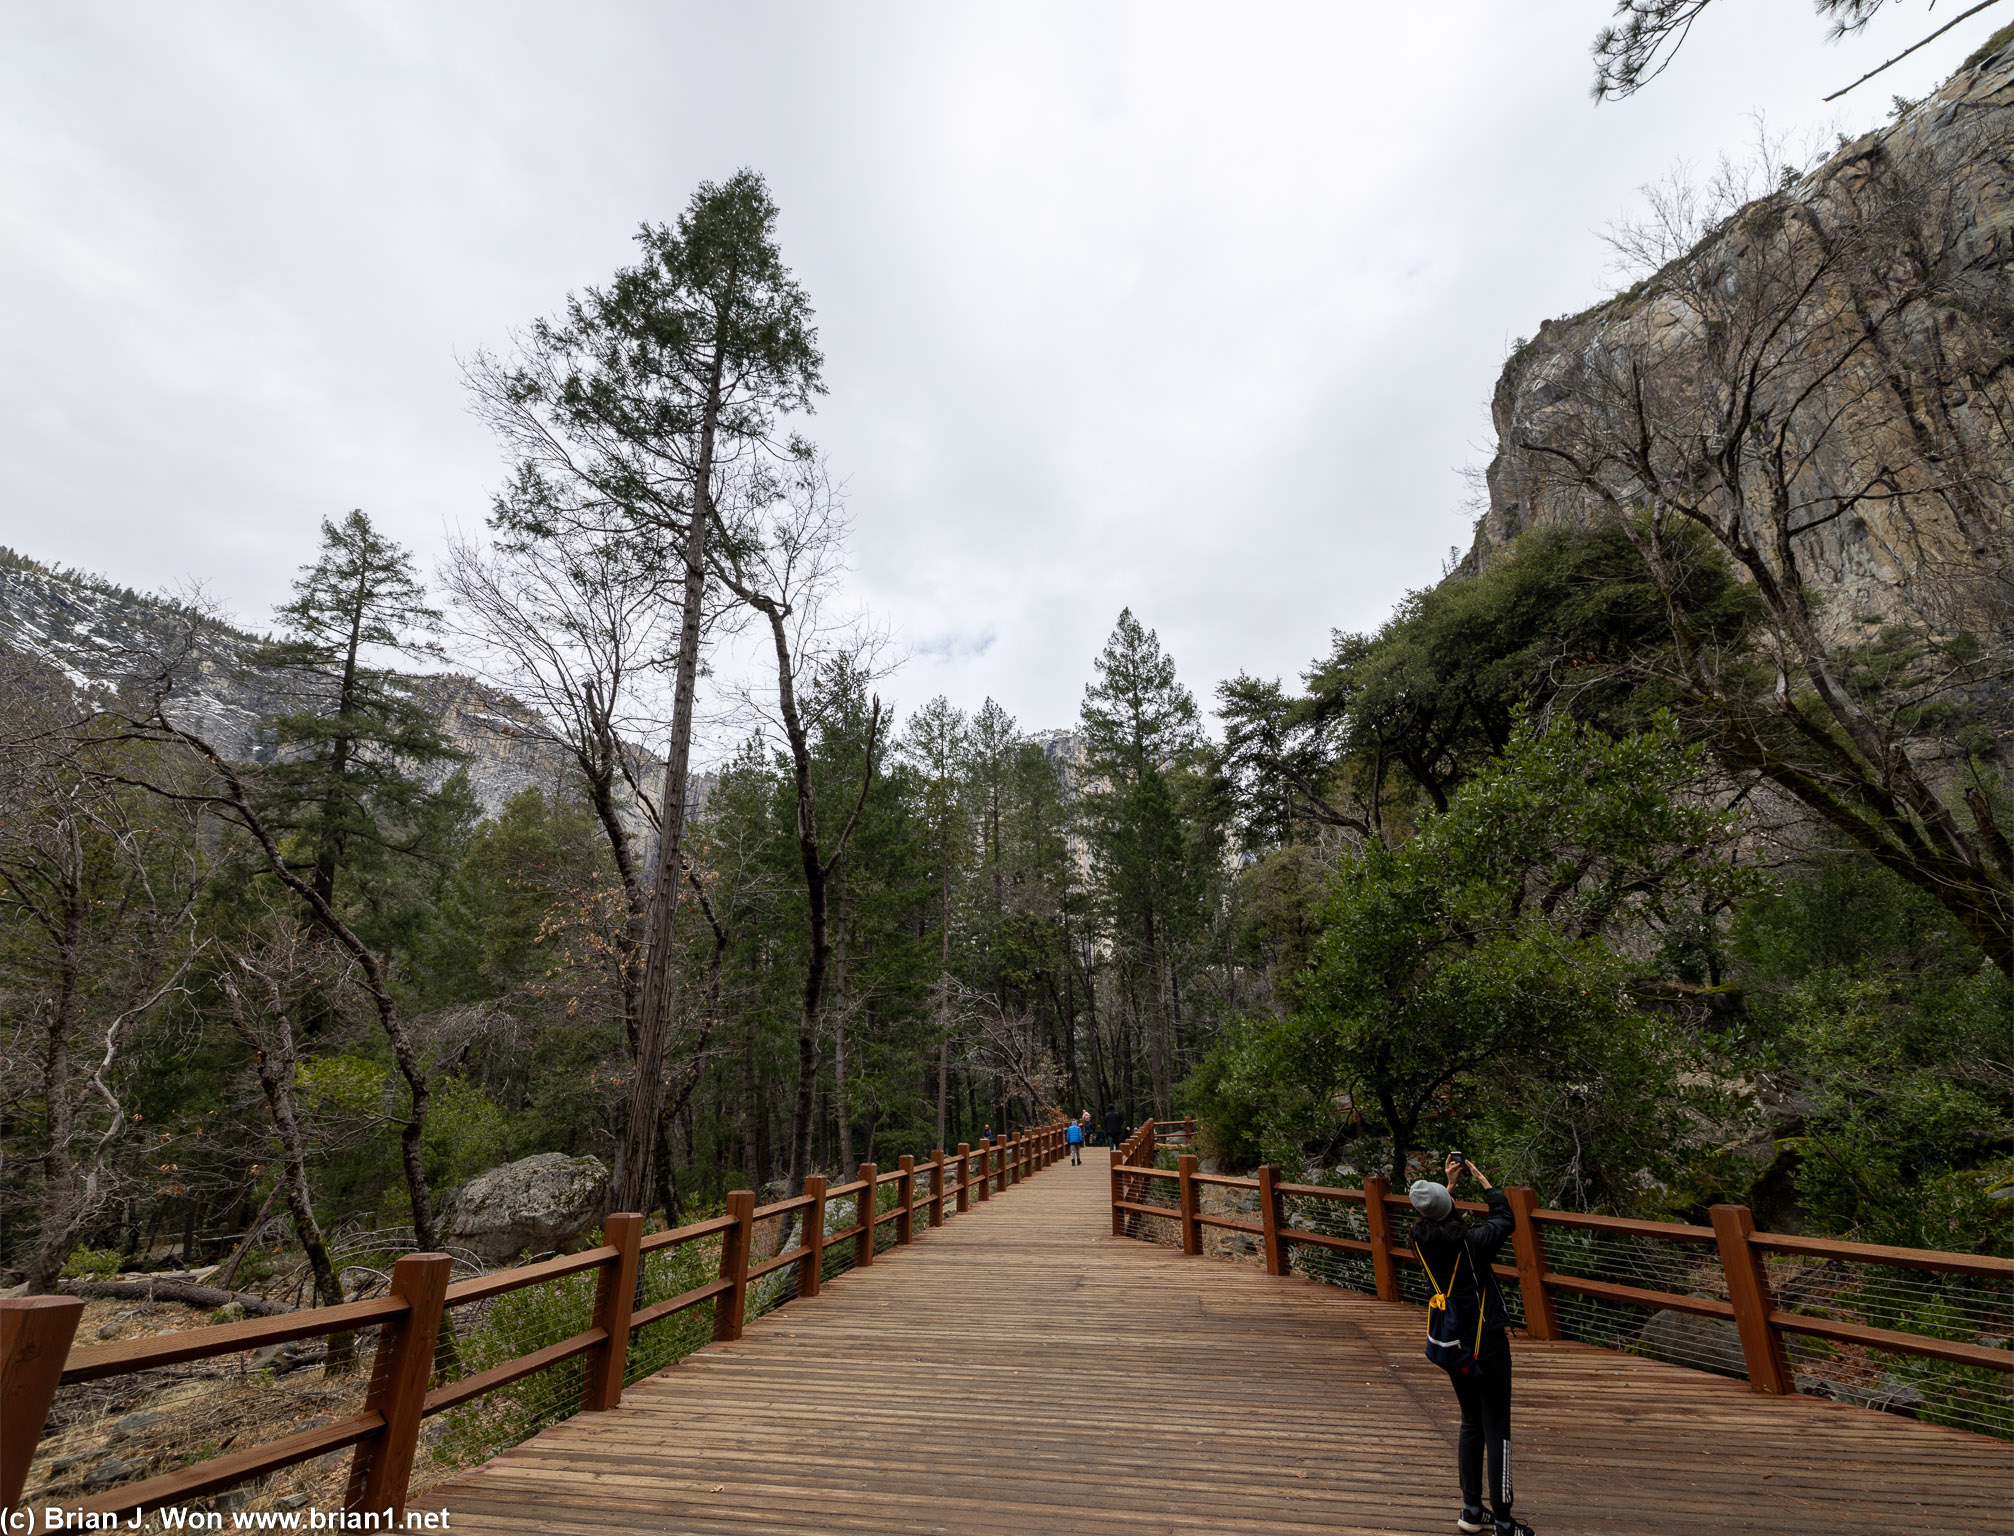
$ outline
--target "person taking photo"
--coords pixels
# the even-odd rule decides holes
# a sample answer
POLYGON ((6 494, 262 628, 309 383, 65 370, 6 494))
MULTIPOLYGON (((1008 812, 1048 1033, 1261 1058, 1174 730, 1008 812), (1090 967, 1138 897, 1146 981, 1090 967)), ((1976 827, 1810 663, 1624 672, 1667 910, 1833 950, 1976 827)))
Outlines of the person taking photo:
POLYGON ((1413 1182, 1408 1195, 1418 1214, 1409 1236, 1435 1294, 1430 1306, 1428 1355, 1448 1373, 1461 1410, 1457 1467, 1464 1506, 1456 1524, 1465 1533, 1494 1532, 1494 1536, 1532 1536, 1531 1528, 1514 1519, 1510 1435, 1512 1368, 1505 1303, 1490 1263, 1514 1230, 1515 1218, 1508 1199, 1458 1153, 1450 1153, 1445 1168, 1446 1185, 1423 1179, 1413 1182), (1489 1214, 1472 1226, 1456 1208, 1451 1190, 1465 1172, 1480 1184, 1489 1214), (1481 1480, 1486 1460, 1489 1474, 1488 1513, 1481 1480))

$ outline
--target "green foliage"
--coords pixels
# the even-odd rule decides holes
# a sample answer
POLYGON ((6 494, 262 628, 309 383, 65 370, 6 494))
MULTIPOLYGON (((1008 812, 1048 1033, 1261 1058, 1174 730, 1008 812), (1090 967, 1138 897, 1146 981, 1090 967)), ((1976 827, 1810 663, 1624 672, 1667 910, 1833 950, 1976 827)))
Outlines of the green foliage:
POLYGON ((1910 885, 1855 853, 1821 852, 1767 895, 1745 905, 1734 928, 1733 959, 1748 996, 1761 1061, 1802 1106, 1781 1142, 1791 1159, 1790 1181, 1808 1218, 1822 1229, 1887 1244, 2010 1253, 2006 1199, 1993 1197, 2014 1173, 2014 1069, 2007 1020, 2014 1015, 2014 989, 1957 930, 1948 913, 1910 885))
POLYGON ((1294 1160, 1335 1147, 1357 1124, 1383 1142, 1394 1182, 1405 1181, 1408 1153, 1433 1131, 1497 1150, 1575 1203, 1630 1206, 1666 1174, 1683 1124, 1672 1081, 1685 1062, 1680 1040, 1638 1011, 1628 988, 1637 964, 1614 946, 1624 935, 1668 922, 1673 913, 1724 899, 1743 882, 1722 851, 1730 819, 1686 794, 1701 767, 1698 751, 1681 746, 1668 722, 1620 740, 1568 721, 1545 728, 1518 722, 1506 756, 1478 772, 1449 808, 1395 849, 1373 841, 1339 863, 1305 967, 1290 987, 1297 1010, 1285 1021, 1248 1021, 1226 1036, 1193 1092, 1213 1140, 1294 1160))
MULTIPOLYGON (((1410 594, 1376 634, 1336 634, 1330 655, 1308 670, 1305 695, 1292 698, 1276 684, 1241 676, 1218 690, 1226 726, 1225 771, 1237 786, 1246 836, 1261 844, 1285 842, 1301 820, 1375 828, 1394 818, 1402 830, 1412 813, 1399 789, 1406 782, 1432 811, 1445 811, 1452 793, 1483 765, 1509 749, 1519 712, 1543 707, 1622 735, 1642 731, 1679 697, 1663 680, 1657 657, 1670 646, 1666 593, 1651 579, 1626 530, 1611 521, 1590 529, 1543 528, 1524 533, 1480 570, 1410 594)), ((1687 573, 1669 594, 1703 645, 1737 645, 1756 614, 1754 598, 1703 540, 1681 533, 1672 559, 1687 573)))
POLYGON ((380 1117, 386 1112, 391 1078, 390 1070, 378 1061, 353 1055, 335 1055, 301 1062, 296 1070, 296 1090, 311 1112, 327 1116, 380 1117))
POLYGON ((510 1117, 477 1087, 461 1077, 449 1077, 433 1088, 423 1144, 429 1163, 429 1180, 440 1185, 456 1185, 507 1160, 512 1139, 510 1117))
POLYGON ((115 1250, 97 1250, 81 1247, 72 1251, 60 1270, 62 1277, 68 1279, 103 1280, 117 1275, 122 1269, 122 1255, 115 1250))

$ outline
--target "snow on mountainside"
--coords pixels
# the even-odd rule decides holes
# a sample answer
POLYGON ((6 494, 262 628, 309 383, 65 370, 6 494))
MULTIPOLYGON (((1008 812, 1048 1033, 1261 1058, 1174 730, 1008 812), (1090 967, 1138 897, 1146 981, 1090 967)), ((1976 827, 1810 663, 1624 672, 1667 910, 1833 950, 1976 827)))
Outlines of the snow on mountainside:
MULTIPOLYGON (((181 648, 196 613, 173 599, 140 594, 77 572, 57 572, 0 547, 0 645, 39 661, 67 681, 78 702, 110 703, 124 688, 145 686, 158 669, 158 657, 181 648)), ((518 700, 473 678, 451 673, 406 675, 401 684, 431 715, 449 741, 464 755, 474 793, 491 814, 513 795, 532 785, 552 791, 564 781, 568 759, 546 734, 538 715, 518 700)), ((176 688, 169 712, 177 724, 203 736, 236 761, 262 761, 272 750, 258 723, 288 707, 277 677, 251 662, 260 637, 210 621, 199 653, 176 688)))

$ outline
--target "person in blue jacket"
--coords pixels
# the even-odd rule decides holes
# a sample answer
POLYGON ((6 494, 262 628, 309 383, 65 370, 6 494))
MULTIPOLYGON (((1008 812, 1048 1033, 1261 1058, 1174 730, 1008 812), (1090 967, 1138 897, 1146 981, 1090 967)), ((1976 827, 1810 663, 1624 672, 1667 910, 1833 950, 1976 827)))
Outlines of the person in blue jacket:
POLYGON ((1514 1519, 1510 1442, 1511 1362, 1505 1304, 1491 1261, 1515 1229, 1515 1218, 1508 1199, 1457 1152, 1449 1156, 1445 1169, 1446 1186, 1423 1179, 1412 1183, 1408 1195, 1418 1214, 1409 1235, 1435 1292, 1445 1298, 1446 1317, 1434 1329, 1439 1336, 1459 1342, 1460 1363, 1443 1358, 1462 1412, 1457 1464, 1464 1506, 1456 1524, 1465 1533, 1494 1532, 1494 1536, 1531 1536, 1530 1528, 1514 1519), (1489 1214, 1472 1226, 1455 1208, 1451 1190, 1464 1172, 1480 1183, 1489 1214), (1481 1474, 1488 1459, 1490 1513, 1485 1513, 1481 1474))
POLYGON ((1084 1137, 1081 1121, 1071 1120, 1066 1128, 1066 1139, 1069 1149, 1071 1166, 1080 1166, 1082 1161, 1081 1154, 1084 1137))

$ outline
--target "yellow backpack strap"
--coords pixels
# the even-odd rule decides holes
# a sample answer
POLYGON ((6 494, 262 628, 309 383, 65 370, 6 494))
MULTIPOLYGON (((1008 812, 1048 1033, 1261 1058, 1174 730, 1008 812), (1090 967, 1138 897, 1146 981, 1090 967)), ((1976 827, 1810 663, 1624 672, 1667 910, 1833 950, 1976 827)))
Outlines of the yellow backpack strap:
MULTIPOLYGON (((1442 1287, 1429 1266, 1419 1245, 1415 1241, 1414 1246, 1416 1256, 1434 1289, 1434 1293, 1428 1303, 1429 1312, 1446 1310, 1449 1298, 1447 1289, 1442 1287)), ((1456 1267, 1451 1272, 1449 1286, 1451 1287, 1460 1266, 1460 1255, 1458 1255, 1456 1267)))

